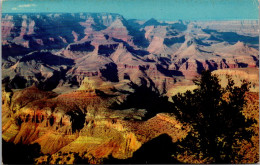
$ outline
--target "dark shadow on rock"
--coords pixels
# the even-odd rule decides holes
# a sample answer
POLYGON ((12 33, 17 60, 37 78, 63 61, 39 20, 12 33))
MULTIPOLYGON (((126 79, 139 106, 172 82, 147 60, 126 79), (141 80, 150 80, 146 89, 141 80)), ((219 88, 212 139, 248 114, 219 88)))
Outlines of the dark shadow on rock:
POLYGON ((37 79, 40 80, 37 86, 38 86, 39 89, 46 90, 52 90, 56 88, 60 82, 61 80, 66 81, 66 78, 67 74, 66 76, 67 71, 72 67, 67 67, 66 69, 60 68, 60 71, 53 71, 53 75, 51 77, 44 81, 41 81, 41 79, 37 79))
POLYGON ((258 60, 255 56, 251 55, 251 56, 256 63, 256 64, 259 68, 259 58, 258 60))
POLYGON ((110 45, 99 45, 98 50, 98 55, 105 55, 107 57, 111 55, 111 54, 115 52, 118 46, 118 44, 112 44, 110 45))
POLYGON ((241 62, 239 63, 237 63, 239 68, 244 68, 248 67, 248 64, 241 62))
POLYGON ((108 81, 114 82, 118 82, 119 80, 118 76, 118 72, 117 65, 114 63, 110 63, 105 65, 106 68, 104 69, 100 69, 100 70, 102 77, 103 77, 108 81))
POLYGON ((35 61, 38 63, 42 63, 46 65, 52 65, 50 66, 57 65, 55 66, 60 65, 73 65, 74 63, 74 61, 70 59, 65 58, 60 56, 55 55, 49 52, 36 52, 30 55, 25 56, 19 61, 22 62, 26 62, 34 60, 35 61))
POLYGON ((128 51, 137 57, 136 55, 143 56, 147 55, 150 53, 148 51, 144 50, 137 50, 135 49, 126 42, 120 39, 114 38, 113 39, 114 41, 123 43, 127 50, 128 51))
POLYGON ((12 43, 13 44, 6 45, 2 45, 2 58, 4 59, 8 59, 9 56, 10 58, 10 56, 14 58, 16 58, 18 56, 23 56, 30 52, 31 50, 32 52, 32 49, 26 48, 22 46, 12 43))
POLYGON ((184 24, 182 20, 179 20, 178 22, 171 25, 172 27, 172 28, 176 29, 180 31, 184 31, 187 30, 187 25, 184 24))
POLYGON ((92 44, 91 46, 91 42, 89 41, 87 42, 86 42, 79 44, 80 43, 76 44, 72 44, 68 46, 68 50, 75 51, 90 52, 92 52, 95 48, 92 44))
POLYGON ((10 88, 18 89, 25 88, 27 83, 27 81, 24 77, 17 75, 10 81, 9 87, 10 85, 10 88))
POLYGON ((85 114, 80 110, 76 110, 78 111, 70 111, 66 113, 70 116, 70 120, 72 123, 72 131, 73 133, 77 131, 80 131, 84 126, 84 125, 86 118, 85 119, 86 114, 85 114))
POLYGON ((184 43, 185 41, 185 36, 180 36, 182 37, 178 37, 166 38, 165 39, 163 43, 167 46, 169 47, 173 45, 173 44, 180 43, 184 43))
POLYGON ((39 157, 42 155, 41 150, 41 146, 37 143, 27 145, 23 144, 14 144, 10 142, 6 142, 6 141, 2 139, 2 159, 4 164, 34 164, 34 159, 39 157))
POLYGON ((211 61, 206 60, 206 64, 208 65, 208 69, 211 71, 216 70, 218 69, 218 65, 215 63, 216 62, 211 60, 211 61), (212 62, 212 63, 211 64, 211 62, 212 62))
POLYGON ((160 65, 156 65, 158 70, 159 71, 164 74, 164 75, 168 77, 177 76, 183 76, 182 72, 175 70, 168 70, 164 68, 160 65))
POLYGON ((120 110, 128 109, 132 108, 139 109, 144 109, 148 112, 145 115, 144 120, 148 120, 149 118, 154 117, 157 113, 164 112, 171 112, 173 107, 172 108, 172 103, 168 101, 168 97, 162 96, 160 94, 157 90, 147 87, 145 83, 148 83, 144 80, 142 80, 142 84, 144 84, 140 86, 134 85, 132 87, 135 91, 135 92, 128 95, 126 99, 123 103, 116 103, 118 102, 113 103, 110 107, 111 109, 120 110))
POLYGON ((176 145, 172 142, 172 138, 166 134, 163 134, 149 141, 141 146, 142 147, 135 152, 134 151, 133 157, 126 159, 118 159, 114 158, 111 156, 107 159, 104 160, 104 163, 113 164, 178 164, 182 163, 180 162, 174 158, 172 156, 175 151, 176 145))
POLYGON ((134 31, 130 34, 133 35, 133 40, 134 44, 138 46, 143 48, 147 48, 149 46, 149 42, 145 37, 145 32, 144 30, 140 31, 136 30, 132 30, 134 31))
POLYGON ((204 68, 202 63, 196 60, 197 67, 197 71, 199 74, 204 70, 206 69, 204 68))
POLYGON ((240 35, 234 32, 220 32, 216 30, 208 29, 203 29, 204 32, 212 35, 211 39, 222 41, 225 41, 231 44, 234 44, 239 41, 246 43, 255 44, 259 43, 259 37, 255 37, 240 35))

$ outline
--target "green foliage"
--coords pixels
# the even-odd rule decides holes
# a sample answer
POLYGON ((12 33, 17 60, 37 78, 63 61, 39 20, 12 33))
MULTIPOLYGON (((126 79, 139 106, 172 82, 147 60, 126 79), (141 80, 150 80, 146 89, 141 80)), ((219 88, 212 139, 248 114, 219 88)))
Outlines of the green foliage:
POLYGON ((241 112, 246 101, 245 100, 245 94, 249 89, 249 83, 243 81, 241 87, 234 86, 234 81, 228 76, 228 84, 226 88, 222 88, 216 75, 212 75, 210 71, 203 71, 201 77, 193 81, 199 87, 192 91, 187 91, 186 93, 173 96, 173 100, 175 108, 175 113, 179 119, 192 125, 194 129, 193 133, 188 136, 184 141, 180 143, 182 150, 190 150, 195 153, 203 153, 204 158, 213 158, 213 163, 231 163, 236 154, 232 148, 232 146, 238 138, 240 141, 241 139, 250 140, 250 133, 246 130, 253 122, 245 119, 241 112))

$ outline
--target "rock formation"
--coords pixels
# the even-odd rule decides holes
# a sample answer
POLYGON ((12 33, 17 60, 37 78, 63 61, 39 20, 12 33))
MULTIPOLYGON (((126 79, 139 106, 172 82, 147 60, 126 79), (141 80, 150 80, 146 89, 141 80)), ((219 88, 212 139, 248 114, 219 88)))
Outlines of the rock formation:
MULTIPOLYGON (((12 88, 21 88, 28 87, 35 83, 41 88, 50 90, 64 86, 79 87, 84 77, 100 77, 105 81, 118 82, 127 78, 133 82, 140 85, 144 79, 149 86, 149 84, 163 92, 170 88, 180 79, 191 79, 205 69, 214 70, 228 68, 253 67, 258 67, 259 63, 258 52, 254 45, 258 43, 258 39, 254 34, 256 30, 255 25, 258 22, 252 21, 242 21, 240 28, 237 22, 221 30, 216 22, 193 22, 185 21, 162 23, 153 19, 143 23, 130 21, 126 20, 123 16, 116 14, 108 14, 104 13, 100 14, 83 13, 73 14, 57 14, 2 14, 3 72, 3 79, 8 79, 13 82, 12 88), (247 27, 248 31, 237 33, 237 29, 241 29, 247 27), (53 58, 51 63, 46 59, 53 58), (54 61, 59 61, 55 65, 54 61)), ((230 22, 218 22, 223 25, 230 22)))

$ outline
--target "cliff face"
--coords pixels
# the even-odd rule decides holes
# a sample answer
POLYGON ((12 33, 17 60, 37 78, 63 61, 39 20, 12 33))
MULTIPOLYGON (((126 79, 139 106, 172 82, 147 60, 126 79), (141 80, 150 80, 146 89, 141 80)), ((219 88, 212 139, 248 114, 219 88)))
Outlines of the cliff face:
POLYGON ((237 86, 241 85, 243 80, 247 80, 246 81, 251 83, 250 91, 253 92, 259 92, 259 69, 253 68, 241 68, 237 69, 231 69, 233 70, 227 69, 223 69, 214 71, 213 73, 217 75, 220 79, 221 80, 220 83, 222 86, 226 86, 227 84, 227 75, 231 77, 234 81, 237 86))
POLYGON ((259 21, 257 20, 246 20, 238 21, 240 20, 236 20, 232 21, 196 21, 195 24, 204 28, 212 29, 217 30, 223 32, 235 32, 239 34, 245 34, 251 36, 258 36, 259 34, 259 29, 258 25, 259 21))

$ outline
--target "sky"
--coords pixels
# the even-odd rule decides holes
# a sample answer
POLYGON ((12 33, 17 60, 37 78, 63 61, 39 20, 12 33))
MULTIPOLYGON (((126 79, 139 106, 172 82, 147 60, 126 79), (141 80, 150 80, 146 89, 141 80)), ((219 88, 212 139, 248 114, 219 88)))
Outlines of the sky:
POLYGON ((186 20, 232 20, 255 19, 259 18, 258 0, 2 0, 2 13, 19 13, 62 12, 68 13, 89 12, 93 12, 97 13, 101 12, 116 13, 123 15, 127 19, 133 19, 146 20, 153 18, 163 21, 186 20))

